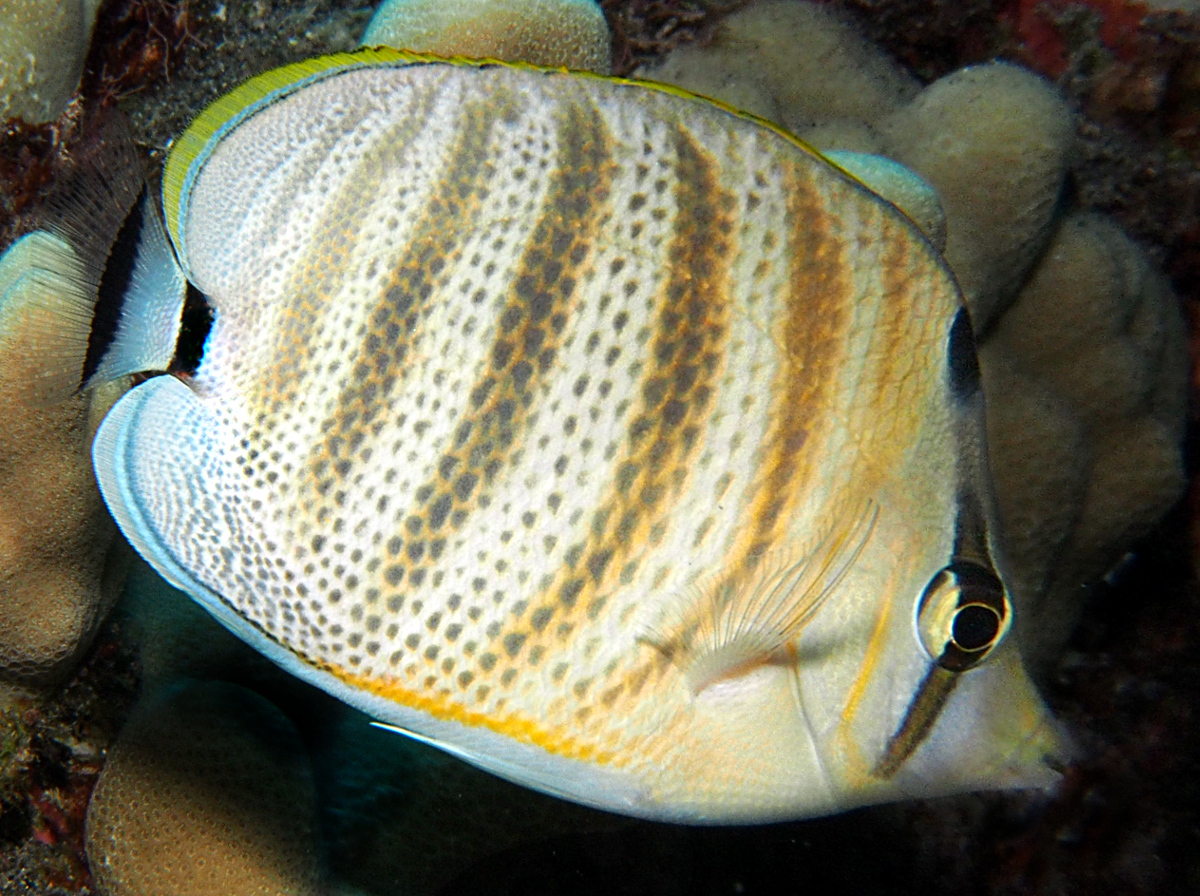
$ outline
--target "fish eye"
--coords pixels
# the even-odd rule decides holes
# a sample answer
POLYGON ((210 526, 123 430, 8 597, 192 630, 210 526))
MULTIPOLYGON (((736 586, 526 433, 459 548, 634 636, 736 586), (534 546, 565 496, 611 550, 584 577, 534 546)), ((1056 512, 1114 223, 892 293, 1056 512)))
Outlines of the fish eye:
POLYGON ((958 672, 964 671, 982 662, 1003 639, 1011 626, 1012 608, 1002 583, 993 571, 981 565, 963 561, 956 561, 939 571, 931 580, 924 591, 917 606, 916 628, 922 645, 932 660, 947 670, 958 672))

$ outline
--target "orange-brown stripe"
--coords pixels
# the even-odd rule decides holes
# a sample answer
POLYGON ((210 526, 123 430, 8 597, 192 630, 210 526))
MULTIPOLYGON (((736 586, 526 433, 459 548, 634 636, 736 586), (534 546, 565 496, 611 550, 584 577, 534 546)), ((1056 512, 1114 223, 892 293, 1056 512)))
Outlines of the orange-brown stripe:
MULTIPOLYGON (((589 537, 572 551, 529 618, 530 641, 567 637, 583 617, 596 618, 603 609, 598 593, 634 572, 624 568, 633 553, 666 534, 674 496, 686 487, 689 461, 704 438, 704 422, 725 363, 729 302, 725 291, 734 250, 735 198, 721 184, 718 164, 683 127, 675 134, 674 198, 677 208, 668 255, 670 274, 662 290, 652 344, 637 409, 630 414, 624 451, 613 461, 613 484, 593 517, 589 537)), ((611 705, 620 695, 620 686, 587 696, 587 700, 611 705)))
MULTIPOLYGON (((508 458, 519 448, 526 420, 535 403, 538 381, 551 370, 574 307, 578 305, 577 286, 605 214, 612 181, 611 136, 593 108, 568 103, 557 129, 559 153, 542 210, 500 316, 487 372, 470 393, 469 406, 457 424, 451 446, 439 461, 437 475, 416 490, 416 503, 407 515, 403 528, 389 544, 383 574, 390 588, 389 607, 398 606, 427 584, 427 573, 442 554, 448 533, 464 524, 473 508, 486 505, 508 458)), ((493 665, 497 655, 483 651, 479 664, 493 665)), ((515 649, 511 634, 507 644, 510 654, 515 649)))
POLYGON ((842 363, 854 285, 844 243, 834 232, 833 217, 815 186, 811 171, 793 166, 786 171, 788 252, 791 262, 790 289, 781 301, 778 344, 784 348, 771 390, 775 398, 770 411, 770 428, 764 440, 764 457, 751 490, 754 497, 746 514, 745 536, 739 540, 728 568, 737 569, 753 564, 785 533, 791 508, 802 498, 806 472, 820 461, 821 431, 838 387, 838 372, 842 363))
MULTIPOLYGON (((341 484, 351 475, 354 463, 369 429, 387 411, 395 385, 404 378, 412 346, 416 342, 423 309, 444 298, 444 286, 450 263, 462 253, 461 246, 471 232, 471 225, 488 193, 493 170, 486 155, 494 123, 515 102, 513 96, 496 93, 486 102, 470 102, 464 109, 457 142, 443 170, 443 177, 423 210, 412 239, 390 275, 390 279, 369 319, 335 405, 334 415, 324 422, 324 438, 312 451, 310 466, 318 495, 336 497, 341 484)), ((370 162, 379 165, 390 158, 386 152, 370 162)), ((363 177, 367 183, 378 183, 378 177, 363 177)))
MULTIPOLYGON (((886 454, 901 455, 910 450, 912 441, 898 437, 900 433, 918 433, 923 422, 921 418, 897 419, 900 413, 923 414, 931 387, 949 398, 947 340, 956 305, 953 285, 903 223, 881 210, 873 224, 881 245, 880 268, 882 291, 888 300, 880 304, 871 349, 872 356, 878 359, 871 379, 862 382, 864 414, 871 414, 874 443, 863 447, 879 460, 880 469, 895 469, 886 454), (918 343, 921 337, 927 340, 924 351, 918 343)), ((873 764, 878 772, 894 773, 920 738, 905 745, 894 737, 883 761, 866 758, 854 737, 854 728, 866 691, 882 660, 892 616, 904 608, 895 602, 888 602, 879 609, 858 673, 846 695, 838 731, 839 747, 852 774, 865 782, 873 764)), ((940 678, 921 713, 929 713, 948 692, 940 678)))
MULTIPOLYGON (((264 408, 263 422, 269 426, 278 419, 280 409, 291 405, 303 391, 313 354, 308 349, 315 332, 320 332, 320 322, 344 284, 347 270, 361 229, 354 220, 348 227, 344 218, 339 216, 337 228, 327 219, 317 226, 322 237, 314 244, 317 249, 296 270, 283 293, 285 303, 270 360, 259 379, 258 394, 250 397, 251 406, 264 408)), ((363 209, 371 206, 387 165, 395 163, 396 147, 408 145, 420 137, 420 133, 437 97, 437 90, 424 90, 413 110, 377 140, 360 161, 353 173, 344 178, 338 196, 327 205, 334 215, 345 209, 363 209)), ((349 131, 356 122, 346 122, 349 131)))
POLYGON ((863 436, 862 451, 876 458, 876 468, 889 469, 888 456, 905 452, 909 448, 899 433, 919 431, 920 420, 901 420, 902 415, 910 415, 921 406, 913 401, 917 393, 929 385, 924 369, 932 359, 917 347, 916 340, 930 318, 936 285, 929 277, 930 265, 924 263, 912 232, 898 217, 882 208, 870 210, 862 224, 874 235, 870 246, 881 281, 880 293, 887 299, 876 304, 869 351, 873 362, 860 382, 857 406, 864 425, 858 427, 855 420, 849 422, 863 436))

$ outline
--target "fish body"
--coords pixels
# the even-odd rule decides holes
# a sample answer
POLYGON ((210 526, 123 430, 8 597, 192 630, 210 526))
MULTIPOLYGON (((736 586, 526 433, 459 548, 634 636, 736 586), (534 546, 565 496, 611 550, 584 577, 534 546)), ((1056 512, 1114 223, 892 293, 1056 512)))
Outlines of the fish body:
POLYGON ((674 89, 529 67, 443 61, 374 51, 312 61, 260 76, 204 112, 174 147, 164 178, 164 213, 182 268, 213 308, 214 322, 193 378, 155 377, 132 390, 107 417, 93 448, 99 484, 122 530, 158 571, 281 666, 393 726, 513 780, 595 806, 647 817, 702 822, 751 821, 825 813, 864 803, 986 786, 1046 785, 1059 741, 1007 635, 1013 612, 1000 582, 970 329, 951 273, 908 218, 837 167, 774 127, 674 89))

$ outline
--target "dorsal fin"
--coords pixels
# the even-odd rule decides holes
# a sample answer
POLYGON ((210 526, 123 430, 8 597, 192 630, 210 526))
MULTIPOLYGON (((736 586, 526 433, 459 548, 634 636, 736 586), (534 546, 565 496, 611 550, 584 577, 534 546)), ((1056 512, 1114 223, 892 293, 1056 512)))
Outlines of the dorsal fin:
POLYGON ((894 160, 879 155, 837 150, 823 153, 828 160, 901 210, 921 231, 939 253, 944 252, 947 235, 946 216, 939 196, 930 184, 909 168, 894 160))
POLYGON ((187 270, 186 251, 178 228, 185 218, 192 181, 222 137, 258 110, 291 94, 313 81, 345 70, 384 62, 399 64, 427 60, 431 58, 384 47, 317 57, 279 67, 250 78, 206 107, 173 144, 164 167, 162 192, 164 213, 167 230, 183 268, 187 270))
POLYGON ((701 579, 682 591, 642 638, 682 665, 693 692, 698 693, 713 683, 774 659, 800 635, 846 575, 869 539, 878 514, 878 505, 869 499, 857 510, 842 517, 811 545, 796 551, 776 550, 763 555, 746 568, 701 579))
MULTIPOLYGON (((187 248, 179 226, 186 216, 194 181, 212 153, 224 137, 257 112, 315 82, 350 70, 375 66, 400 66, 418 64, 447 64, 478 68, 498 67, 557 75, 567 74, 568 69, 492 58, 449 57, 379 46, 311 58, 272 69, 250 78, 206 107, 172 145, 164 166, 162 193, 162 205, 167 231, 179 262, 186 274, 188 270, 187 248)), ((681 97, 719 109, 738 118, 752 121, 786 140, 808 155, 828 162, 824 155, 779 125, 710 97, 697 94, 675 85, 648 80, 621 77, 581 70, 569 72, 572 77, 595 79, 681 97)), ((841 165, 833 165, 839 172, 847 173, 841 165)))

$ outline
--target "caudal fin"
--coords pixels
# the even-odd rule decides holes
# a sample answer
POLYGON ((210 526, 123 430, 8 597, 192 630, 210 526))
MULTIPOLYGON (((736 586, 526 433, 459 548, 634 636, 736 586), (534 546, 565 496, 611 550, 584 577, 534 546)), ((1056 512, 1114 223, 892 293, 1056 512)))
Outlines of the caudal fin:
POLYGON ((122 122, 108 123, 95 147, 66 173, 43 211, 40 230, 21 238, 0 260, 5 275, 0 285, 0 302, 19 296, 23 338, 35 340, 41 362, 32 393, 44 403, 56 403, 83 389, 136 372, 166 370, 174 354, 187 285, 168 241, 159 208, 146 184, 143 165, 122 122))

